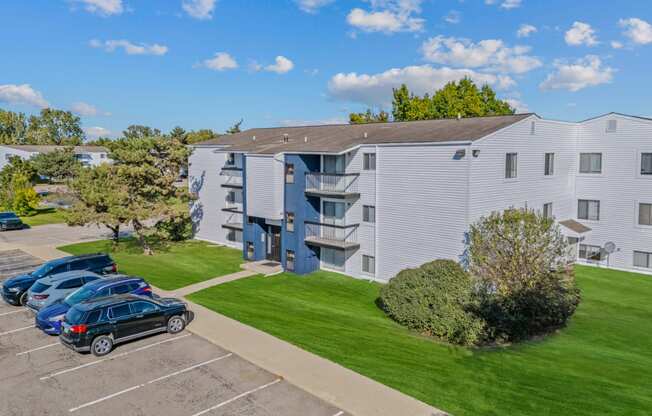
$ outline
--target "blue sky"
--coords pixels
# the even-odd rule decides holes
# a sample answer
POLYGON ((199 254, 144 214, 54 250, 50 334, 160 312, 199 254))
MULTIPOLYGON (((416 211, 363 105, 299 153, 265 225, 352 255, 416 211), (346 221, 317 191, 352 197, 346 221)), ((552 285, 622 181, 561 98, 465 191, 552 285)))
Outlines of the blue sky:
POLYGON ((211 128, 222 132, 241 117, 246 127, 345 122, 350 111, 360 111, 368 107, 390 109, 391 88, 405 82, 418 93, 431 92, 450 80, 469 75, 479 83, 488 82, 521 110, 530 110, 550 119, 577 120, 612 111, 652 117, 650 70, 652 66, 652 1, 483 0, 113 0, 4 0, 0 6, 2 68, 0 72, 0 108, 33 113, 45 106, 73 110, 81 116, 89 137, 99 134, 118 135, 128 124, 147 124, 166 131, 177 125, 188 129, 211 128))

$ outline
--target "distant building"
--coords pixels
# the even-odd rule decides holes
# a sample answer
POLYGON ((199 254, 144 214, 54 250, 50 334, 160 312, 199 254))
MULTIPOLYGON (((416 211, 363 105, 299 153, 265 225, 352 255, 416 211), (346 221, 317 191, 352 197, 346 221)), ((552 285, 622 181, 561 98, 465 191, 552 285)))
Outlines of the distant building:
POLYGON ((190 213, 195 222, 196 238, 242 248, 244 259, 279 261, 286 270, 302 274, 321 268, 338 271, 355 277, 387 281, 400 271, 439 258, 464 259, 466 235, 470 225, 485 215, 511 207, 528 207, 556 220, 570 243, 578 262, 652 273, 652 119, 612 113, 580 122, 547 121, 534 114, 474 118, 367 124, 254 129, 196 144, 189 165, 189 189, 198 196, 190 213))
MULTIPOLYGON (((39 154, 52 152, 58 149, 65 149, 65 146, 45 145, 0 145, 0 170, 9 162, 11 157, 17 156, 27 160, 39 154)), ((75 146, 74 149, 76 158, 85 166, 96 166, 102 163, 110 162, 108 155, 109 151, 107 148, 99 146, 75 146)))

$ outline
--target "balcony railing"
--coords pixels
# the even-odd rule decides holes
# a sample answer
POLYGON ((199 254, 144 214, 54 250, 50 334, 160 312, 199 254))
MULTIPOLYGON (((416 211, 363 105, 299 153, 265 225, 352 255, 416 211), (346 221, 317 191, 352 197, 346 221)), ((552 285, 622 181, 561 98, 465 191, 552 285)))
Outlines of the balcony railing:
POLYGON ((223 209, 222 207, 222 211, 226 212, 242 214, 243 212, 243 207, 241 203, 232 202, 227 200, 223 209))
POLYGON ((339 196, 352 196, 359 195, 358 186, 358 179, 359 175, 354 173, 348 174, 338 174, 315 172, 308 172, 306 175, 306 193, 310 193, 322 195, 339 196))
POLYGON ((357 241, 357 234, 358 224, 346 225, 338 225, 328 224, 317 222, 305 221, 305 241, 310 244, 343 249, 357 248, 359 245, 357 241))
POLYGON ((222 187, 233 188, 242 188, 243 186, 243 177, 241 176, 231 175, 227 175, 226 178, 225 182, 221 184, 222 187))
POLYGON ((243 214, 233 213, 227 217, 226 222, 221 226, 224 228, 240 230, 244 229, 243 228, 243 214))

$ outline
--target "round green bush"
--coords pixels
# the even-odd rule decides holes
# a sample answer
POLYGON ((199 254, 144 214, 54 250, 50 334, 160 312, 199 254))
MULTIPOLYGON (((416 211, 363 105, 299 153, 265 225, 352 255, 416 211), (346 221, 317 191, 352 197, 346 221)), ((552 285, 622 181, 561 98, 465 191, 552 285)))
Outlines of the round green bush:
POLYGON ((403 270, 386 285, 382 288, 379 301, 381 306, 390 317, 399 323, 423 334, 436 337, 451 343, 462 345, 476 344, 482 336, 484 327, 483 321, 473 313, 474 306, 473 283, 469 275, 453 260, 435 260, 416 269, 403 270))

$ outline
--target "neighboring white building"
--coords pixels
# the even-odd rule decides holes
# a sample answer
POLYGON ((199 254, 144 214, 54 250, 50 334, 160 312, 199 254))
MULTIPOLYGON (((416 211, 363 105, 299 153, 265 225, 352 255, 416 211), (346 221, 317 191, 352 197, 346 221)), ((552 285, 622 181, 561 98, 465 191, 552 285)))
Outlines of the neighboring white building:
MULTIPOLYGON (((16 156, 26 160, 42 153, 49 153, 59 149, 64 149, 66 146, 44 145, 0 145, 0 170, 6 165, 11 157, 16 156)), ((96 166, 102 163, 109 162, 108 155, 109 151, 107 148, 99 146, 75 146, 74 149, 76 158, 85 166, 96 166)))
POLYGON ((245 258, 253 260, 269 259, 281 262, 285 269, 305 274, 318 268, 336 270, 355 277, 387 281, 400 271, 439 258, 463 259, 468 226, 484 215, 511 207, 530 207, 556 218, 581 261, 652 274, 652 120, 613 113, 576 123, 545 120, 534 114, 462 119, 373 124, 254 129, 195 145, 190 161, 190 188, 199 196, 192 209, 197 238, 241 248, 245 258), (604 249, 613 242, 615 251, 604 249))

